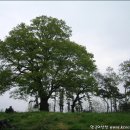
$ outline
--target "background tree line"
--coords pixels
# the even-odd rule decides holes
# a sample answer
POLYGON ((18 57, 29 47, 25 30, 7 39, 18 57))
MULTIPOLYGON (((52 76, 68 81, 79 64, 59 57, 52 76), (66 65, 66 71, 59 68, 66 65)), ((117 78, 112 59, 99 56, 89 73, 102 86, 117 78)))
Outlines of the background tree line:
POLYGON ((106 74, 101 74, 97 69, 94 58, 93 54, 89 53, 84 46, 82 46, 70 40, 70 38, 72 31, 70 27, 66 25, 65 21, 56 19, 56 18, 44 16, 40 16, 32 20, 29 26, 24 23, 18 25, 10 31, 8 36, 3 40, 5 41, 0 41, 0 60, 1 64, 0 69, 0 95, 7 91, 13 88, 10 94, 12 98, 18 99, 22 99, 26 100, 31 96, 35 101, 35 106, 33 107, 38 107, 42 111, 49 111, 49 107, 48 100, 53 98, 54 102, 54 112, 56 108, 56 101, 59 100, 59 108, 61 112, 63 112, 65 103, 67 106, 67 110, 73 112, 77 111, 81 112, 84 111, 83 106, 85 101, 88 101, 88 110, 93 112, 93 104, 92 97, 100 97, 106 104, 107 108, 106 112, 110 112, 122 110, 128 110, 129 108, 130 83, 129 79, 130 73, 130 61, 126 61, 120 64, 120 74, 116 74, 112 68, 110 67, 107 68, 106 74), (125 89, 124 93, 119 91, 119 87, 120 83, 125 89))

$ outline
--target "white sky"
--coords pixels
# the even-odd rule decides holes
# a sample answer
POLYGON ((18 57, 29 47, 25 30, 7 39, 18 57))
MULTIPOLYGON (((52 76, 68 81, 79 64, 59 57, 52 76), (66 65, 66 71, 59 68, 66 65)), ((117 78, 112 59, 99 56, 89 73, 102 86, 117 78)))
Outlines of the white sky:
MULTIPOLYGON (((29 24, 30 20, 37 16, 44 15, 50 16, 65 20, 67 24, 72 28, 72 35, 71 39, 79 44, 86 46, 87 50, 92 53, 93 53, 95 58, 98 69, 102 72, 104 72, 107 66, 110 66, 117 70, 120 63, 126 60, 130 59, 129 53, 130 45, 130 1, 0 1, 0 39, 4 40, 5 36, 7 35, 10 30, 18 24, 22 22, 29 24)), ((2 97, 0 97, 0 109, 7 107, 11 105, 18 110, 23 110, 27 109, 27 105, 22 105, 25 103, 18 100, 14 101, 13 99, 8 99, 8 94, 6 94, 2 97)))

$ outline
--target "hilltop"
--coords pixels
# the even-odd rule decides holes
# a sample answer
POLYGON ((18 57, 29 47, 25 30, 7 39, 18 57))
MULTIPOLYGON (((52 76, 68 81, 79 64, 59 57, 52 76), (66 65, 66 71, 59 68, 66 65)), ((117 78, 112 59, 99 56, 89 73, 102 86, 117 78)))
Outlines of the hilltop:
POLYGON ((94 129, 98 128, 98 130, 105 129, 115 126, 115 130, 118 130, 118 127, 128 127, 130 123, 130 113, 63 113, 45 112, 24 112, 22 113, 0 113, 0 120, 4 120, 6 119, 11 126, 13 126, 12 130, 19 130, 17 129, 24 130, 71 130, 73 129, 78 130, 83 129, 87 130, 94 129))

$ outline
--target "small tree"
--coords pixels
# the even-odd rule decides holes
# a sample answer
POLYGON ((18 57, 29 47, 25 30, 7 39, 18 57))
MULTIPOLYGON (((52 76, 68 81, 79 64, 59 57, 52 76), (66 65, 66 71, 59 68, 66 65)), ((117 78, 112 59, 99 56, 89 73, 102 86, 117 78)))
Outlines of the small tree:
POLYGON ((109 107, 110 109, 109 104, 108 100, 109 98, 108 92, 105 87, 104 78, 105 78, 104 75, 100 74, 102 73, 97 72, 96 74, 95 72, 95 76, 98 83, 98 87, 97 96, 101 97, 102 100, 103 98, 103 100, 106 104, 107 108, 106 106, 107 110, 108 113, 109 111, 109 107))
POLYGON ((120 79, 118 75, 113 71, 113 68, 109 67, 105 70, 107 70, 107 73, 105 75, 101 75, 99 72, 97 75, 97 79, 99 83, 99 88, 98 95, 100 95, 106 103, 107 107, 107 113, 109 110, 109 101, 110 99, 111 113, 113 110, 112 110, 114 106, 114 112, 115 111, 117 111, 117 103, 119 95, 119 89, 116 87, 119 85, 119 81, 120 79))
POLYGON ((114 72, 113 68, 109 67, 105 70, 107 70, 105 82, 106 82, 106 88, 108 88, 109 98, 110 96, 111 108, 111 113, 112 111, 112 105, 114 107, 114 111, 117 111, 117 106, 118 96, 120 95, 119 92, 118 86, 120 82, 120 79, 118 75, 114 72))
POLYGON ((130 60, 126 60, 128 61, 124 61, 124 62, 120 64, 120 74, 123 84, 123 86, 125 90, 124 94, 125 92, 125 101, 126 103, 129 102, 130 96, 130 60))
POLYGON ((81 102, 82 99, 86 97, 88 92, 93 93, 95 91, 96 87, 96 83, 94 77, 91 75, 84 75, 80 73, 78 76, 79 77, 72 76, 72 75, 69 77, 68 78, 66 84, 63 85, 66 85, 66 92, 67 90, 69 94, 69 98, 70 98, 72 103, 71 107, 71 111, 74 112, 75 112, 75 108, 77 103, 80 102, 81 102))

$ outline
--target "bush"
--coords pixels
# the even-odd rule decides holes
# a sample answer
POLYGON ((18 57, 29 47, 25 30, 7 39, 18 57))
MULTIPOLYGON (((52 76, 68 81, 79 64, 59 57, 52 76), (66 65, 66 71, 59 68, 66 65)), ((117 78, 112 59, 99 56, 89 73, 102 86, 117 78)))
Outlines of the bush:
POLYGON ((128 111, 126 112, 130 111, 130 102, 128 103, 124 103, 120 104, 120 106, 119 107, 120 111, 128 111))

